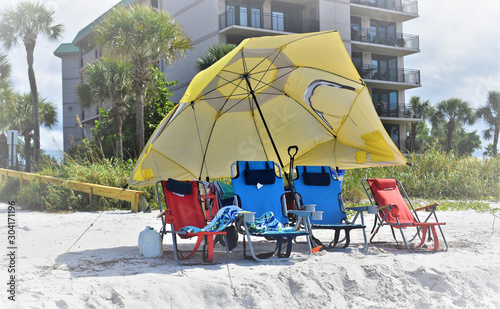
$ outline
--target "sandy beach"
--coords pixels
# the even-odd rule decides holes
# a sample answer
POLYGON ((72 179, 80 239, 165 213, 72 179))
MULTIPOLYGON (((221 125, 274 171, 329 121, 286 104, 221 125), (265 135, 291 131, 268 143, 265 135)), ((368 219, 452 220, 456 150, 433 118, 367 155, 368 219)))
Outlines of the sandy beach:
MULTIPOLYGON (((82 213, 51 213, 22 210, 17 204, 9 215, 8 204, 0 203, 0 237, 2 246, 0 308, 267 308, 401 308, 500 308, 500 220, 491 214, 471 211, 438 212, 439 219, 448 223, 444 228, 450 250, 433 253, 413 253, 396 248, 389 227, 382 229, 377 239, 389 243, 369 245, 367 251, 363 250, 361 231, 352 231, 352 244, 347 250, 315 253, 306 261, 258 262, 243 259, 241 242, 230 254, 230 261, 226 265, 224 248, 217 245, 214 264, 202 264, 201 253, 181 264, 174 261, 171 236, 163 239, 164 252, 160 258, 145 258, 138 252, 138 235, 148 224, 158 231, 161 225, 157 210, 150 213, 132 213, 128 211, 113 211, 82 213), (8 218, 15 219, 15 226, 8 226, 8 218)), ((304 252, 307 246, 299 243, 294 246, 296 253, 304 252)), ((368 233, 374 218, 366 215, 368 233)), ((323 238, 331 237, 329 231, 316 234, 323 238)), ((191 243, 186 242, 180 245, 186 249, 191 243)))

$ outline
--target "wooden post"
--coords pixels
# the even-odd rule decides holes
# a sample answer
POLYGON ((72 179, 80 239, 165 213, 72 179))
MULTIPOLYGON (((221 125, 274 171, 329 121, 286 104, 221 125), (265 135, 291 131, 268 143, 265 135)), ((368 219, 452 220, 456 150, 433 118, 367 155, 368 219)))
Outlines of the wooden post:
POLYGON ((134 212, 138 212, 138 208, 140 200, 140 195, 141 194, 137 193, 133 195, 135 196, 131 202, 131 211, 134 212))
POLYGON ((91 205, 93 201, 93 192, 92 187, 90 187, 88 192, 89 194, 89 201, 91 205))

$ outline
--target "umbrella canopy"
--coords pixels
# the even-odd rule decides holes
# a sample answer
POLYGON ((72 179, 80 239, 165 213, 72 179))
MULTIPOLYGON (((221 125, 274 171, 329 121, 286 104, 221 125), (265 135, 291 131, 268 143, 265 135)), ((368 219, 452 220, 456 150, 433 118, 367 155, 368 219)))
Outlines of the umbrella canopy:
POLYGON ((237 160, 273 160, 286 169, 290 160, 287 154, 288 147, 295 144, 300 148, 294 163, 302 165, 327 165, 343 169, 406 164, 405 160, 386 132, 376 112, 365 84, 361 79, 350 58, 337 31, 321 32, 246 39, 231 52, 210 67, 195 76, 178 105, 160 124, 146 145, 129 180, 130 186, 149 186, 161 179, 204 179, 230 176, 230 165, 237 160))

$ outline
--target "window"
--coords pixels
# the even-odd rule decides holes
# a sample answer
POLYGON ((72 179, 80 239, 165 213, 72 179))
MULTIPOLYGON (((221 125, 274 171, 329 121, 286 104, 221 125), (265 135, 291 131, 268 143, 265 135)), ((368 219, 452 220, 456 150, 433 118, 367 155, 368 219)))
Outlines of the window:
POLYGON ((388 56, 382 55, 372 54, 371 68, 372 70, 372 78, 377 80, 390 81, 397 81, 397 57, 393 56, 388 56))
POLYGON ((248 27, 261 28, 262 3, 256 1, 227 1, 226 6, 226 26, 237 25, 244 26, 248 27))
POLYGON ((302 11, 304 7, 300 5, 296 5, 288 3, 271 2, 272 20, 272 28, 273 30, 289 32, 298 33, 302 33, 302 11))
POLYGON ((354 52, 353 50, 351 58, 354 65, 357 69, 362 69, 363 65, 362 58, 362 52, 354 52))
POLYGON ((275 30, 280 31, 284 31, 284 12, 274 11, 272 13, 272 29, 275 30))
POLYGON ((384 124, 384 127, 394 143, 398 148, 400 148, 399 141, 399 124, 384 124))
POLYGON ((372 98, 375 108, 377 112, 380 117, 399 117, 398 102, 398 95, 397 91, 393 90, 379 89, 372 89, 372 98))
POLYGON ((390 22, 375 20, 372 19, 370 22, 370 41, 371 43, 387 45, 395 45, 397 37, 396 36, 396 25, 394 22, 390 22))
POLYGON ((351 39, 354 40, 358 41, 360 40, 362 36, 361 19, 360 17, 355 16, 351 16, 351 39))

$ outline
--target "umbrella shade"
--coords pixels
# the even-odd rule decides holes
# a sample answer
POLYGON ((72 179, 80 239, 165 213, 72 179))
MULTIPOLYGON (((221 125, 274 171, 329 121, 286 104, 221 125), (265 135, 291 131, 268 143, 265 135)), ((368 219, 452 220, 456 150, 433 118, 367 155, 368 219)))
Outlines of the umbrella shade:
POLYGON ((290 162, 286 152, 289 146, 296 145, 300 148, 294 163, 302 165, 327 165, 343 169, 406 164, 405 160, 386 132, 375 110, 368 91, 353 64, 337 31, 321 32, 246 39, 231 52, 210 67, 195 76, 178 105, 160 124, 146 145, 129 180, 130 186, 149 186, 161 179, 204 179, 230 176, 230 165, 236 161, 272 160, 286 168, 290 162))

